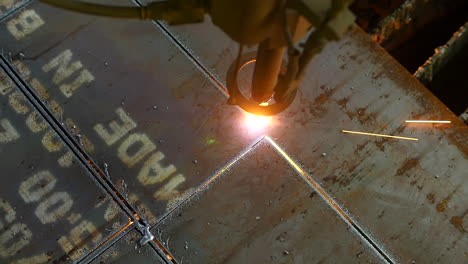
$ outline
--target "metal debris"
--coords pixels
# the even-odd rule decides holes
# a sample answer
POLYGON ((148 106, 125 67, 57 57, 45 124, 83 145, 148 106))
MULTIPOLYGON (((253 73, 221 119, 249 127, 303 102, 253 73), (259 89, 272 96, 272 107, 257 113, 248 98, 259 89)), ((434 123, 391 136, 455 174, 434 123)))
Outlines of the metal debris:
POLYGON ((106 163, 103 164, 104 168, 104 171, 105 175, 109 180, 111 179, 110 174, 108 168, 108 164, 106 163))
POLYGON ((152 234, 150 230, 150 226, 149 225, 145 225, 147 226, 144 226, 144 236, 140 239, 138 243, 140 247, 148 243, 154 239, 155 238, 153 234, 152 234))
POLYGON ((83 146, 82 135, 80 134, 76 134, 76 137, 80 146, 83 146))
POLYGON ((121 181, 122 193, 123 191, 122 195, 123 195, 125 199, 128 199, 128 186, 123 179, 121 181))

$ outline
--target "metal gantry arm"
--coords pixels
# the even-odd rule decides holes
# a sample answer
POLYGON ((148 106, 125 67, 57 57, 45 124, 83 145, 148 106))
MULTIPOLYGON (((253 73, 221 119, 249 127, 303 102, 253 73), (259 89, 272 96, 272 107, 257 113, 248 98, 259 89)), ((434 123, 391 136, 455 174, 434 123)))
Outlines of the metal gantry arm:
POLYGON ((354 15, 347 9, 352 0, 238 0, 234 1, 222 0, 170 0, 150 3, 141 7, 127 7, 103 5, 72 0, 39 0, 45 3, 72 11, 95 15, 119 18, 163 20, 171 24, 182 24, 202 22, 206 13, 210 14, 213 22, 235 41, 242 45, 259 45, 256 55, 249 54, 248 62, 257 60, 252 82, 251 98, 245 98, 237 87, 237 74, 241 69, 244 63, 240 63, 246 55, 241 53, 228 72, 227 85, 230 96, 228 103, 239 106, 250 113, 265 115, 274 115, 286 109, 293 101, 300 83, 303 78, 304 70, 315 55, 321 52, 322 48, 330 41, 337 40, 354 21, 354 15), (303 38, 311 28, 315 29, 301 47, 293 43, 303 38), (284 74, 280 74, 280 68, 285 64, 283 58, 287 46, 287 65, 284 74))
POLYGON ((106 5, 72 0, 40 0, 41 2, 71 11, 93 15, 118 18, 149 20, 164 20, 171 24, 181 24, 202 22, 206 11, 205 0, 176 0, 152 2, 145 6, 139 7, 130 7, 106 5))

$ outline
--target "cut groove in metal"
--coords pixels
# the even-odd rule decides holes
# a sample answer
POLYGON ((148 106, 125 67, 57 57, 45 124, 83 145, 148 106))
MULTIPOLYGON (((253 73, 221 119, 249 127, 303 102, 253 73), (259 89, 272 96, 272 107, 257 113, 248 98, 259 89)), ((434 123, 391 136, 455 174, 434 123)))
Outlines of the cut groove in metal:
MULTIPOLYGON (((184 55, 186 55, 199 70, 206 75, 209 79, 224 96, 228 97, 229 94, 227 89, 219 79, 213 74, 210 71, 207 67, 196 58, 194 56, 186 47, 186 46, 175 37, 163 23, 159 21, 153 20, 153 24, 162 32, 174 43, 176 47, 180 49, 184 55)), ((144 5, 138 0, 131 0, 134 4, 140 7, 144 5)))
POLYGON ((88 263, 95 259, 97 256, 109 248, 113 245, 121 238, 131 230, 130 226, 135 222, 131 221, 121 228, 119 230, 104 241, 102 242, 91 251, 89 252, 79 260, 78 259, 77 264, 86 263, 88 263))

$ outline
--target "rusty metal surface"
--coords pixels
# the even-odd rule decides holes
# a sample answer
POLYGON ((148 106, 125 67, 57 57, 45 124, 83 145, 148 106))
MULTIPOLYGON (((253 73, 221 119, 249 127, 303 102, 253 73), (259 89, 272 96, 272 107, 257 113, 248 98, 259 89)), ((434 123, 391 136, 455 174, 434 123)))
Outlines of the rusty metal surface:
POLYGON ((134 248, 141 236, 136 230, 131 230, 128 234, 123 237, 97 257, 89 263, 96 264, 112 263, 119 264, 126 264, 130 263, 135 264, 146 264, 150 263, 155 264, 161 264, 166 263, 156 252, 151 246, 147 244, 140 248, 134 248))
MULTIPOLYGON (((441 263, 462 263, 466 261, 468 244, 467 227, 467 199, 468 185, 466 176, 468 144, 466 126, 401 66, 359 29, 354 28, 337 43, 330 43, 318 57, 311 63, 297 99, 289 110, 276 117, 276 125, 265 132, 271 135, 284 147, 286 151, 302 164, 325 189, 343 205, 363 228, 393 258, 395 263, 441 263), (420 140, 416 142, 384 139, 362 136, 341 134, 341 129, 415 137, 420 140), (451 126, 405 126, 404 119, 425 119, 447 119, 453 121, 451 126)), ((226 70, 236 55, 237 47, 218 29, 207 22, 199 25, 172 27, 168 29, 175 37, 211 74, 223 81, 226 70)))
MULTIPOLYGON (((87 151, 119 190, 136 208, 145 221, 154 224, 159 216, 171 209, 187 194, 212 175, 262 134, 268 133, 333 197, 353 216, 352 221, 395 263, 464 263, 468 254, 467 221, 467 127, 366 35, 358 29, 354 29, 339 42, 329 44, 311 64, 297 99, 289 110, 276 117, 269 128, 261 132, 252 132, 243 125, 244 114, 238 109, 226 106, 222 85, 226 72, 237 53, 237 46, 218 29, 208 23, 170 28, 171 36, 165 35, 167 28, 145 22, 104 19, 69 13, 33 2, 0 24, 0 42, 7 58, 11 55, 11 60, 23 77, 67 128, 70 134, 81 135, 75 139, 87 151), (400 141, 342 134, 343 129, 417 137, 419 142, 400 141), (411 118, 452 119, 452 126, 408 127, 402 122, 411 118), (25 10, 34 10, 33 21, 39 16, 44 23, 30 25, 27 32, 23 27, 8 27, 9 23, 19 23, 19 17, 25 10), (168 171, 162 170, 171 164, 176 168, 168 171), (130 148, 131 140, 141 141, 130 148), (57 75, 57 64, 64 66, 57 75)), ((238 214, 226 221, 239 222, 238 214)), ((285 203, 284 211, 293 210, 285 203)), ((359 242, 350 238, 349 243, 359 242)))
POLYGON ((265 138, 248 150, 226 171, 216 175, 198 190, 179 207, 161 221, 152 232, 158 235, 161 241, 167 241, 169 249, 179 263, 339 263, 344 261, 348 263, 385 263, 368 243, 360 238, 351 225, 347 224, 332 208, 308 183, 275 149, 265 138))
POLYGON ((81 258, 122 229, 128 222, 128 218, 101 188, 97 187, 88 172, 84 170, 58 136, 43 118, 39 112, 35 110, 4 70, 0 67, 0 168, 2 172, 0 191, 0 263, 72 263, 81 258))

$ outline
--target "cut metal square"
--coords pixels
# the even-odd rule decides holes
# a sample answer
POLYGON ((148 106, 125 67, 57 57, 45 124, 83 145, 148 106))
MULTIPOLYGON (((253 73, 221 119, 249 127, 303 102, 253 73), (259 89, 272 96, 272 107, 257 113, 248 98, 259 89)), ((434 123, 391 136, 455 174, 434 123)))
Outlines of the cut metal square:
POLYGON ((226 168, 199 188, 175 210, 165 217, 153 230, 153 234, 162 241, 167 241, 168 248, 177 261, 185 263, 357 263, 386 263, 368 242, 362 238, 350 224, 345 221, 310 183, 287 162, 267 140, 263 139, 226 168))

